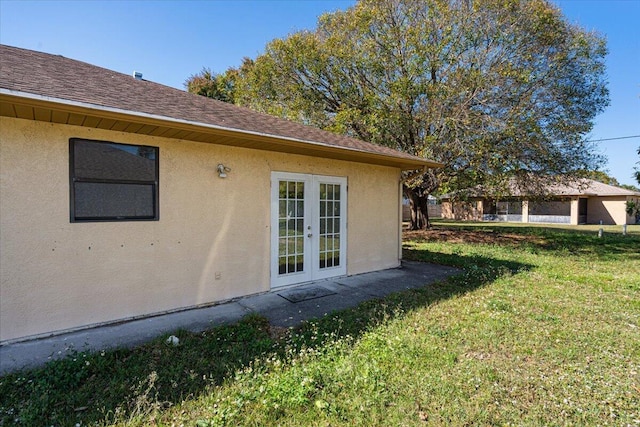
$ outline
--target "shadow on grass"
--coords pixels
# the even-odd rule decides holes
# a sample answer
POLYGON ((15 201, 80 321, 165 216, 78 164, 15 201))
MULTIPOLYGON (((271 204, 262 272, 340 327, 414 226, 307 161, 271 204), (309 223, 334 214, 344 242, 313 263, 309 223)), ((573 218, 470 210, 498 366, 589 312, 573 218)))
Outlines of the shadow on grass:
MULTIPOLYGON (((632 234, 622 235, 620 231, 605 231, 601 238, 596 229, 587 229, 582 226, 574 226, 570 228, 560 228, 556 226, 534 225, 513 225, 506 223, 488 223, 484 222, 462 223, 437 222, 433 230, 438 231, 448 231, 462 235, 462 240, 466 243, 465 238, 467 234, 476 238, 475 241, 468 241, 468 243, 478 243, 515 244, 522 248, 527 248, 534 252, 542 251, 565 252, 570 255, 592 255, 602 259, 617 259, 640 260, 640 235, 636 231, 632 234), (518 238, 509 243, 509 238, 514 236, 518 238)), ((426 240, 430 240, 427 233, 426 240)))
POLYGON ((546 251, 566 252, 573 255, 581 255, 594 256, 600 259, 607 260, 640 260, 640 236, 622 236, 618 234, 611 234, 605 233, 601 238, 596 235, 590 234, 574 234, 571 232, 556 233, 553 238, 540 245, 540 248, 546 251))
POLYGON ((205 392, 211 387, 233 379, 234 372, 247 366, 256 359, 276 354, 285 359, 288 354, 304 347, 318 348, 326 344, 326 340, 348 335, 357 339, 363 333, 387 320, 417 308, 428 306, 438 301, 469 292, 486 285, 502 276, 515 274, 533 267, 519 262, 498 260, 479 256, 452 255, 407 248, 405 253, 409 259, 433 262, 462 268, 462 273, 443 282, 365 302, 352 309, 332 313, 322 318, 305 322, 290 334, 270 328, 267 320, 257 315, 251 315, 236 324, 218 327, 201 333, 181 331, 173 333, 181 339, 178 347, 167 344, 164 336, 146 345, 130 350, 123 349, 98 353, 78 353, 66 359, 51 362, 43 368, 8 375, 0 378, 0 425, 84 425, 119 419, 167 407, 205 392))

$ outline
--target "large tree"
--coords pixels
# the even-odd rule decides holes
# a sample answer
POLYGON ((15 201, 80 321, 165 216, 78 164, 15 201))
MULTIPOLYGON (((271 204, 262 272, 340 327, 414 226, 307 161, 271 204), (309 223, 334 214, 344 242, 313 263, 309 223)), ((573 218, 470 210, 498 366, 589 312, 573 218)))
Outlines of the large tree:
POLYGON ((577 172, 577 174, 585 178, 592 179, 596 181, 615 186, 620 186, 620 184, 615 177, 610 176, 606 172, 599 170, 586 170, 584 171, 577 172))
POLYGON ((544 187, 538 183, 551 177, 569 177, 576 171, 595 168, 600 160, 585 137, 591 129, 593 119, 608 103, 604 63, 606 44, 602 38, 568 22, 556 7, 546 0, 362 0, 349 10, 322 15, 315 31, 301 31, 269 43, 264 54, 259 56, 235 86, 235 102, 253 108, 442 162, 445 168, 406 174, 405 192, 412 204, 412 228, 427 226, 427 195, 435 191, 450 192, 480 184, 498 197, 514 179, 532 193, 544 187))
MULTIPOLYGON (((636 168, 635 169, 634 176, 639 185, 640 183, 640 162, 639 160, 636 164, 639 166, 636 168)), ((640 146, 637 151, 637 153, 640 157, 640 146)))
MULTIPOLYGON (((626 203, 626 211, 628 215, 635 217, 635 222, 640 224, 640 203, 636 200, 628 200, 626 203)), ((640 184, 640 161, 636 162, 639 166, 639 167, 635 168, 634 177, 639 184, 640 184)), ((634 191, 640 191, 635 186, 626 185, 628 186, 622 186, 628 189, 634 191)), ((640 157, 640 146, 637 151, 637 153, 640 157)))
POLYGON ((236 86, 240 80, 244 79, 253 67, 253 61, 249 58, 245 57, 240 68, 228 68, 225 73, 219 74, 214 72, 209 68, 205 67, 198 73, 192 75, 183 83, 188 92, 208 97, 229 103, 236 103, 236 86))
POLYGON ((224 74, 217 74, 210 69, 205 67, 199 73, 191 75, 184 83, 188 92, 193 93, 226 102, 230 103, 234 103, 234 88, 235 80, 231 78, 232 74, 228 72, 224 74))

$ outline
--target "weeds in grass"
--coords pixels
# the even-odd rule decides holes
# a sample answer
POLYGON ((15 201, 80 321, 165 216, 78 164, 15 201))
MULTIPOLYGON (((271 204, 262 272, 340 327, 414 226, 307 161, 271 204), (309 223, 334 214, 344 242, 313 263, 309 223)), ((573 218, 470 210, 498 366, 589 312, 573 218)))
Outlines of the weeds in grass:
POLYGON ((586 234, 535 228, 500 228, 492 225, 490 232, 476 225, 467 238, 448 239, 444 228, 438 236, 414 235, 405 244, 405 258, 461 267, 463 273, 447 281, 374 301, 306 323, 296 330, 274 331, 263 317, 251 316, 238 323, 195 334, 179 331, 180 346, 168 346, 162 338, 138 349, 75 355, 37 370, 0 377, 0 425, 194 425, 201 426, 248 425, 437 425, 640 425, 640 268, 640 237, 607 235, 602 239, 586 234))

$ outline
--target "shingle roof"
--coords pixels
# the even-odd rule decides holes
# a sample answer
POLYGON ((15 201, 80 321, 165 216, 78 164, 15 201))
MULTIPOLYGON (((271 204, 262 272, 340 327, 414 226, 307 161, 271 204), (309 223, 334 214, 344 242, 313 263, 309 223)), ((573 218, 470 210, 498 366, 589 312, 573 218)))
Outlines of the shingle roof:
POLYGON ((248 109, 197 95, 149 81, 136 79, 131 76, 61 56, 8 46, 0 44, 0 93, 11 94, 30 94, 56 101, 68 101, 94 106, 144 114, 168 119, 184 121, 203 126, 214 126, 228 130, 253 133, 275 138, 284 138, 302 144, 320 144, 348 150, 390 157, 428 166, 440 166, 436 163, 389 148, 264 114, 248 109))
POLYGON ((590 179, 582 179, 575 186, 559 185, 553 186, 550 190, 551 193, 557 195, 565 195, 569 196, 576 195, 614 196, 640 196, 640 193, 622 188, 610 185, 590 179))
MULTIPOLYGON (((640 196, 640 192, 633 191, 610 185, 590 179, 580 179, 571 184, 562 184, 556 183, 550 184, 539 190, 543 191, 545 196, 636 196, 640 196)), ((532 196, 526 189, 519 188, 515 181, 509 183, 510 189, 509 196, 514 197, 521 197, 532 196)), ((470 189, 461 191, 460 194, 464 194, 467 197, 485 197, 487 193, 486 189, 482 186, 478 186, 470 189)), ((447 199, 451 198, 453 194, 446 194, 439 197, 442 199, 447 199)))

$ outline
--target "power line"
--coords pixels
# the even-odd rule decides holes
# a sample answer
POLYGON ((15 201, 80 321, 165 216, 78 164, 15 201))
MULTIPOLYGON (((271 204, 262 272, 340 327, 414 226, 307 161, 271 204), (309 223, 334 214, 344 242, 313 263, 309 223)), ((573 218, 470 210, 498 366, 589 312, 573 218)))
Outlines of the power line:
POLYGON ((639 138, 640 136, 640 135, 634 135, 630 136, 626 136, 620 137, 608 138, 593 140, 589 140, 586 142, 599 142, 604 141, 619 140, 624 139, 639 138))

